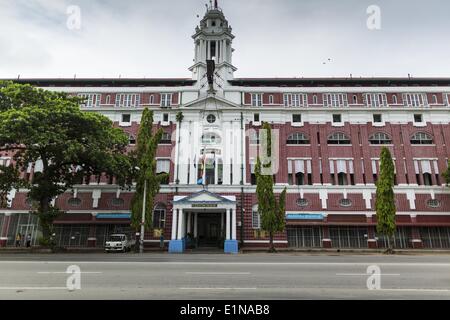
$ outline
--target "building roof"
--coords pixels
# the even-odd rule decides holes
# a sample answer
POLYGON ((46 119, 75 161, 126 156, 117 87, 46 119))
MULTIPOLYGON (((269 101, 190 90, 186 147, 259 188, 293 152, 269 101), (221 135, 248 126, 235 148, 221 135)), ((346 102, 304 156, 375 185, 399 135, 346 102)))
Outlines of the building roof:
POLYGON ((378 86, 382 87, 397 86, 450 86, 450 78, 415 78, 411 77, 401 78, 390 77, 380 78, 335 78, 329 77, 331 78, 239 78, 228 81, 232 86, 265 87, 322 87, 342 86, 349 87, 356 86, 369 87, 378 86))
POLYGON ((13 81, 17 83, 26 84, 42 87, 51 87, 49 86, 62 87, 66 86, 73 87, 90 87, 88 86, 97 87, 142 87, 159 87, 157 86, 166 87, 191 86, 197 81, 187 78, 151 78, 147 79, 143 78, 38 78, 22 79, 1 79, 0 80, 13 81))

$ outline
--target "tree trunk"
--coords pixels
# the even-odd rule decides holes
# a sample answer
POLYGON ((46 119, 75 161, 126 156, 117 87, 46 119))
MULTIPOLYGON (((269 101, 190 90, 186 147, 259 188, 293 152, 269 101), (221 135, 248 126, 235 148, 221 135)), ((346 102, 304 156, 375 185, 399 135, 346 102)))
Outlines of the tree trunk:
POLYGON ((43 239, 42 245, 49 247, 53 247, 54 245, 53 241, 52 240, 52 229, 54 219, 49 211, 50 211, 50 199, 47 197, 40 199, 40 202, 38 212, 38 216, 40 225, 42 229, 43 239))
POLYGON ((273 236, 273 232, 269 232, 269 252, 272 253, 276 252, 276 250, 274 246, 273 240, 274 234, 273 236))

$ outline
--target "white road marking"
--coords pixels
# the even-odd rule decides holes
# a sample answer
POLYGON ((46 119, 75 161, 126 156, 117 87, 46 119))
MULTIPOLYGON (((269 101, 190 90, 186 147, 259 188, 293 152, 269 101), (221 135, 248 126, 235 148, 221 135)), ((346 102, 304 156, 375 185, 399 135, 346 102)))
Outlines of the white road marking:
POLYGON ((373 291, 408 291, 427 292, 449 292, 450 294, 450 289, 424 289, 410 288, 412 289, 405 288, 401 288, 383 289, 384 288, 377 290, 370 290, 373 291))
POLYGON ((396 274, 380 273, 381 274, 373 273, 363 273, 359 274, 345 273, 338 273, 335 275, 340 276, 375 276, 373 275, 382 276, 400 276, 400 274, 396 274))
POLYGON ((195 288, 181 287, 183 288, 179 288, 179 290, 257 290, 257 288, 239 288, 221 287, 213 287, 195 288))
POLYGON ((197 275, 249 275, 252 273, 248 272, 187 272, 184 274, 197 275))
POLYGON ((348 262, 283 262, 154 262, 132 261, 128 262, 122 261, 0 261, 0 265, 3 264, 62 264, 66 265, 77 264, 87 264, 96 265, 100 264, 121 265, 148 265, 165 266, 188 265, 232 266, 247 265, 252 266, 256 265, 261 266, 368 266, 372 265, 387 266, 435 267, 450 267, 450 263, 403 263, 375 262, 360 262, 356 263, 348 262))
POLYGON ((66 287, 0 287, 0 290, 68 290, 68 288, 66 287))
MULTIPOLYGON (((39 274, 73 274, 70 272, 36 272, 39 274)), ((101 274, 104 272, 80 272, 78 273, 77 271, 77 274, 101 274)))

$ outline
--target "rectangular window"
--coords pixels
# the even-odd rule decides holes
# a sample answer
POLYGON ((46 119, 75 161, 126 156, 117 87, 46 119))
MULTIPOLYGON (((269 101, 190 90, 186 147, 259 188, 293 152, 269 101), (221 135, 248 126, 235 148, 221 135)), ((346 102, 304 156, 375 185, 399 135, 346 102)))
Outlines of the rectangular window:
POLYGON ((101 95, 99 94, 90 94, 82 93, 77 96, 84 99, 84 103, 81 103, 80 107, 99 107, 100 105, 101 95))
POLYGON ((413 107, 418 107, 427 106, 427 100, 425 95, 420 93, 406 93, 408 94, 403 94, 403 100, 404 106, 413 107))
POLYGON ((116 94, 116 99, 115 106, 118 107, 139 107, 140 105, 140 94, 116 94))
POLYGON ((340 114, 333 114, 332 119, 333 119, 333 123, 342 123, 342 115, 340 114))
POLYGON ((380 114, 374 114, 373 117, 373 122, 376 123, 382 123, 382 115, 380 114))
POLYGON ((347 94, 341 93, 329 93, 323 95, 324 106, 327 107, 344 107, 348 106, 348 99, 347 94))
POLYGON ((417 123, 422 123, 423 121, 423 115, 421 114, 414 114, 414 122, 417 123))
POLYGON ((302 121, 302 119, 301 114, 293 114, 292 117, 292 122, 295 123, 301 123, 302 121))
POLYGON ((161 95, 161 107, 170 107, 172 104, 172 94, 170 93, 164 93, 162 94, 161 95))
POLYGON ((164 173, 168 174, 170 171, 170 160, 168 159, 158 159, 157 161, 156 172, 157 174, 164 173))
POLYGON ((380 93, 369 93, 371 94, 366 94, 362 97, 364 97, 366 106, 371 107, 387 107, 387 98, 386 94, 380 93))
POLYGON ((251 95, 252 99, 252 106, 262 106, 262 96, 264 95, 260 94, 253 94, 251 95))
POLYGON ((163 116, 163 122, 169 122, 169 114, 168 113, 164 113, 163 116))
POLYGON ((307 105, 307 95, 305 94, 284 94, 283 98, 284 104, 284 106, 289 107, 306 107, 307 105))
POLYGON ((254 116, 254 122, 259 123, 260 121, 260 114, 259 113, 255 113, 254 116))
POLYGON ((125 123, 131 123, 131 115, 129 114, 122 114, 122 121, 120 122, 125 123))
POLYGON ((255 206, 252 210, 252 228, 255 229, 260 229, 261 226, 260 221, 260 215, 256 207, 255 206))

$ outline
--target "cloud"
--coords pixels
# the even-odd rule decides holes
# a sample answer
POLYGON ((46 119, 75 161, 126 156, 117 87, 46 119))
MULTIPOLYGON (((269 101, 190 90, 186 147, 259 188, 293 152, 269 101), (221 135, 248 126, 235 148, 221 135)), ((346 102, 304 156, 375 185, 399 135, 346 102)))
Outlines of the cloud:
MULTIPOLYGON (((450 52, 450 42, 445 40, 450 29, 450 21, 445 14, 450 8, 446 1, 432 0, 424 2, 376 0, 382 11, 382 30, 372 32, 366 28, 366 8, 374 1, 358 0, 333 1, 329 0, 302 1, 296 0, 222 0, 218 2, 223 8, 236 36, 234 43, 234 63, 239 70, 235 75, 242 77, 347 76, 351 73, 355 76, 406 76, 409 72, 415 76, 450 76, 450 66, 446 53, 450 52)), ((2 0, 0 4, 0 78, 15 77, 20 74, 24 77, 81 77, 187 77, 194 53, 192 35, 195 27, 205 12, 204 0, 145 1, 93 0, 2 0), (78 5, 81 10, 81 30, 71 30, 66 27, 68 5, 78 5)))

